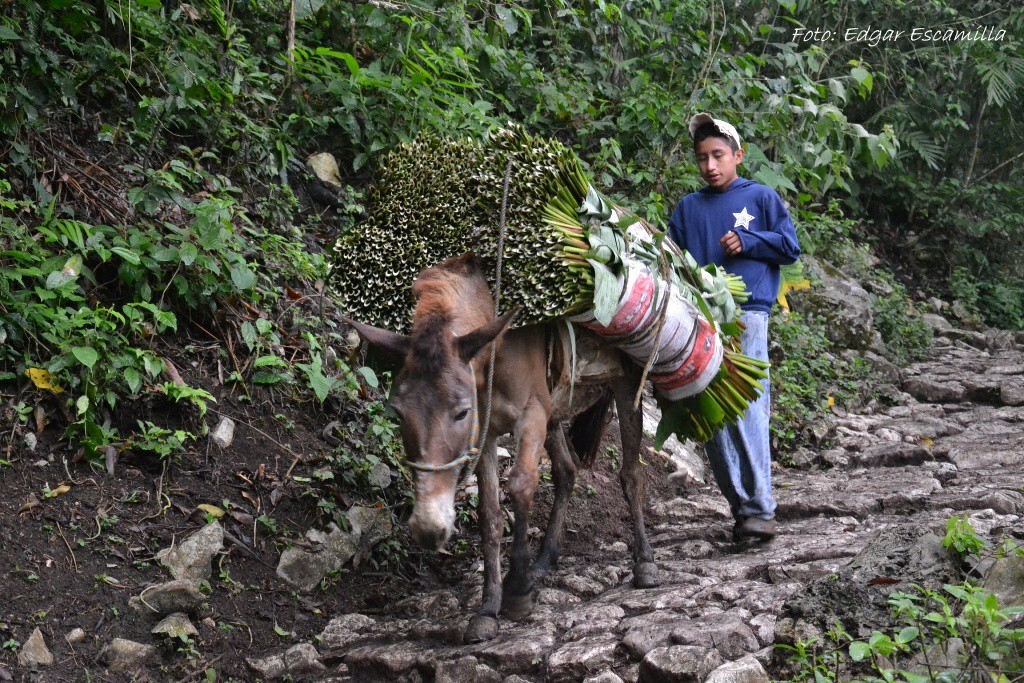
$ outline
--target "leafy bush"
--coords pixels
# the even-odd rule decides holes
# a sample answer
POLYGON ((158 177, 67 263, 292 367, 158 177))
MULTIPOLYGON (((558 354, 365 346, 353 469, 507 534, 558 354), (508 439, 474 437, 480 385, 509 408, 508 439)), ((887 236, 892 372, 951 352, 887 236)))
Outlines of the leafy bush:
MULTIPOLYGON (((994 595, 969 580, 959 584, 945 584, 938 590, 915 584, 911 592, 895 592, 889 598, 894 624, 892 632, 876 631, 865 641, 853 639, 837 621, 825 639, 798 640, 794 645, 777 645, 797 671, 791 680, 824 683, 843 681, 926 683, 930 682, 987 681, 1010 683, 1024 668, 1024 629, 1016 625, 1018 615, 1024 614, 1024 607, 1002 607, 994 595)), ((991 558, 1000 558, 1012 555, 1024 558, 1024 549, 1009 542, 992 551, 988 542, 978 535, 966 516, 954 516, 948 520, 942 546, 959 557, 983 554, 991 558)))
POLYGON ((813 425, 835 404, 854 404, 869 374, 868 368, 860 359, 846 360, 827 338, 819 320, 805 318, 798 313, 793 312, 786 315, 773 315, 770 321, 772 411, 771 430, 773 447, 777 452, 784 453, 791 451, 799 444, 811 442, 813 425))
POLYGON ((865 234, 865 227, 844 216, 838 202, 831 202, 826 210, 800 210, 795 221, 804 253, 841 266, 844 273, 863 284, 875 297, 873 308, 875 327, 881 335, 889 359, 899 364, 923 358, 930 347, 932 334, 929 327, 925 324, 903 284, 897 281, 893 273, 882 266, 872 250, 873 244, 858 241, 857 236, 865 234))
POLYGON ((877 281, 885 283, 889 292, 878 295, 873 306, 875 327, 881 334, 889 359, 897 363, 902 364, 925 357, 931 345, 932 332, 914 306, 904 286, 896 281, 884 271, 878 270, 875 276, 877 281))

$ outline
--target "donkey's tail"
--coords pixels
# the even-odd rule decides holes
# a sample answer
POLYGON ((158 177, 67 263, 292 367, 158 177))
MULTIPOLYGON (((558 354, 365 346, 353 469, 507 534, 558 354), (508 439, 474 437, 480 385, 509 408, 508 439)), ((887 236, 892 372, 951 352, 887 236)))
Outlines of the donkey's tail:
POLYGON ((609 409, 613 401, 613 396, 609 393, 577 417, 570 426, 567 434, 568 439, 581 467, 590 468, 596 458, 609 409))

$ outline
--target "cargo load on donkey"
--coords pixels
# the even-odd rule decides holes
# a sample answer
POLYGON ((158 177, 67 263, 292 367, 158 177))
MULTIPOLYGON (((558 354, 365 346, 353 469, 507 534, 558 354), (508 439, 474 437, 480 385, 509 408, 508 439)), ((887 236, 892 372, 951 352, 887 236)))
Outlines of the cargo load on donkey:
POLYGON ((766 364, 738 353, 741 330, 736 306, 747 298, 743 281, 712 265, 703 267, 638 216, 606 200, 590 183, 576 154, 556 141, 529 136, 521 127, 509 127, 483 141, 423 136, 391 153, 384 162, 373 194, 371 219, 336 243, 332 280, 353 319, 402 332, 409 329, 413 307, 411 285, 419 272, 451 256, 471 251, 484 262, 486 275, 493 281, 499 241, 498 218, 508 174, 507 221, 502 257, 505 263, 500 309, 522 306, 516 325, 565 320, 578 320, 595 329, 620 321, 606 331, 609 342, 620 346, 652 374, 663 415, 656 440, 660 443, 671 434, 703 441, 729 421, 734 421, 757 395, 766 364), (688 347, 700 355, 708 343, 716 349, 710 362, 689 382, 694 359, 678 354, 682 332, 694 335, 688 347), (632 324, 629 293, 647 292, 641 302, 650 313, 622 335, 621 321, 632 324))
POLYGON ((588 182, 577 156, 556 141, 533 138, 519 128, 508 128, 483 141, 422 137, 388 155, 378 180, 369 224, 337 241, 332 279, 363 337, 403 362, 392 387, 391 401, 400 419, 408 463, 415 472, 415 503, 409 529, 418 543, 437 548, 448 540, 454 523, 454 497, 462 471, 477 471, 485 573, 483 602, 465 634, 468 642, 494 637, 499 607, 513 618, 529 612, 536 578, 557 561, 565 512, 578 468, 593 458, 611 400, 618 410, 623 450, 621 481, 629 506, 633 531, 634 586, 657 585, 657 572, 643 522, 643 480, 637 469, 643 422, 636 403, 645 377, 652 378, 664 417, 658 429, 659 442, 672 433, 704 440, 727 421, 735 420, 757 393, 765 364, 739 354, 736 300, 744 298, 742 282, 711 266, 704 269, 634 214, 611 204, 588 182), (511 432, 520 440, 508 484, 515 516, 509 574, 501 588, 500 559, 501 522, 495 438, 511 432), (568 338, 570 351, 589 344, 609 358, 610 373, 577 374, 575 361, 568 359, 570 391, 554 386, 549 342, 557 331, 568 338), (528 518, 544 452, 551 458, 556 499, 536 561, 529 563, 528 518), (561 422, 570 422, 567 440, 561 422))

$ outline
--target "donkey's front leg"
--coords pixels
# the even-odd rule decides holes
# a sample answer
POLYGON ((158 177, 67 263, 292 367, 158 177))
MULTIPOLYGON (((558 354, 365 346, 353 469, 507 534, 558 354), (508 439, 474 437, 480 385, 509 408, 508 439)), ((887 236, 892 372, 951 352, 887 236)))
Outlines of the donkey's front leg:
POLYGON ((477 467, 479 502, 478 507, 484 565, 484 580, 482 602, 478 611, 471 619, 464 635, 464 642, 468 644, 490 640, 497 636, 499 627, 498 614, 502 599, 501 586, 500 542, 504 527, 499 498, 499 484, 495 440, 487 442, 477 467))
POLYGON ((514 466, 509 475, 508 487, 514 514, 512 547, 509 552, 510 568, 504 583, 502 612, 513 619, 522 619, 532 611, 534 583, 531 573, 531 555, 528 535, 530 513, 539 480, 539 464, 544 451, 543 446, 546 438, 548 411, 538 402, 530 402, 516 428, 519 444, 514 466))
POLYGON ((660 585, 659 572, 647 537, 644 519, 644 486, 643 473, 639 470, 640 462, 639 454, 643 433, 642 411, 633 407, 633 402, 640 380, 631 373, 625 379, 615 382, 614 392, 619 423, 623 460, 620 475, 620 481, 630 513, 634 536, 633 545, 633 585, 638 588, 649 588, 660 585))

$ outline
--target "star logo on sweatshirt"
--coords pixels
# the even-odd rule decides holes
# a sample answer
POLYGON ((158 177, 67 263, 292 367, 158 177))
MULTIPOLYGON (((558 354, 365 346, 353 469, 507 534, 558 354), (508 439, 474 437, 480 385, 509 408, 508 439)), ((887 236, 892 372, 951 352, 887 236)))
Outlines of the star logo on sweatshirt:
POLYGON ((735 223, 733 227, 741 227, 746 230, 749 230, 749 224, 756 218, 749 214, 745 206, 740 213, 732 213, 735 219, 735 223))

